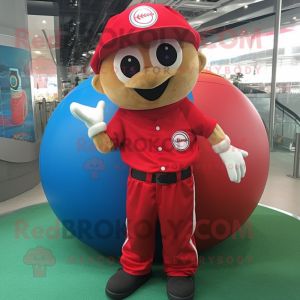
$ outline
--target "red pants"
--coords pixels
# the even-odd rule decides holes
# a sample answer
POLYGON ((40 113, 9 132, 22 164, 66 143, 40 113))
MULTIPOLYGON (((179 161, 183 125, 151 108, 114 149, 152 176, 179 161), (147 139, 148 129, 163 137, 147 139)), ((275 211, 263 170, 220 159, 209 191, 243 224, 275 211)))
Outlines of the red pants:
POLYGON ((147 182, 140 181, 129 176, 128 180, 127 199, 126 207, 127 217, 126 223, 127 229, 126 239, 122 249, 122 255, 120 260, 123 267, 124 271, 133 275, 143 275, 150 272, 155 248, 155 228, 158 216, 160 222, 163 246, 164 271, 171 276, 184 276, 193 275, 198 267, 198 256, 195 244, 194 233, 196 224, 195 209, 194 184, 194 179, 193 175, 182 182, 178 171, 177 176, 178 183, 163 185, 151 183, 151 174, 147 174, 147 182))

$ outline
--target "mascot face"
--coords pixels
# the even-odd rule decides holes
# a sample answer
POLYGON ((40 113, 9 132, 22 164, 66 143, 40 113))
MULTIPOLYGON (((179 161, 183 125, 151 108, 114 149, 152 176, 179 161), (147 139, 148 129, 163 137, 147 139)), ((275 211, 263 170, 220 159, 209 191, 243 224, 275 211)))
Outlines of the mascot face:
POLYGON ((155 40, 149 43, 139 44, 124 48, 112 53, 104 59, 101 65, 99 74, 94 77, 92 82, 93 86, 98 92, 106 94, 110 100, 123 109, 136 110, 147 110, 162 107, 177 102, 187 96, 196 83, 199 74, 203 69, 206 63, 206 59, 204 55, 196 50, 194 46, 190 43, 173 39, 166 39, 164 40, 155 40))

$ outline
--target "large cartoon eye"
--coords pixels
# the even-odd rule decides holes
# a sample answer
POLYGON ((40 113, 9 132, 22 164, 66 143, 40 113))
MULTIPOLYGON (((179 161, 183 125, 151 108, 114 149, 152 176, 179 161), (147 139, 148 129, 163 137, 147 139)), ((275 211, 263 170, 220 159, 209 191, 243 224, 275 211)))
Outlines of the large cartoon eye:
POLYGON ((178 69, 182 62, 182 50, 178 42, 174 39, 167 39, 165 40, 156 40, 152 42, 150 48, 149 53, 151 62, 154 68, 155 67, 159 67, 161 68, 168 67, 172 69, 178 69))
POLYGON ((139 50, 135 47, 131 47, 127 47, 122 49, 118 51, 114 59, 114 66, 115 72, 119 80, 125 83, 132 77, 137 73, 144 68, 144 61, 142 55, 139 50))

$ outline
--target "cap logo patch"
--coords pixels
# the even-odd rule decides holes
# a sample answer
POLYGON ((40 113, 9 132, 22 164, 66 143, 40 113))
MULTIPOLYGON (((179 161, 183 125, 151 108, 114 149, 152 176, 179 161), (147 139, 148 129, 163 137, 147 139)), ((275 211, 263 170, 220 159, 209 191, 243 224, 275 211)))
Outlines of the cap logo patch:
POLYGON ((149 27, 155 24, 158 18, 158 14, 157 13, 152 7, 146 6, 140 6, 136 8, 130 13, 129 19, 132 25, 139 28, 144 28, 149 27))

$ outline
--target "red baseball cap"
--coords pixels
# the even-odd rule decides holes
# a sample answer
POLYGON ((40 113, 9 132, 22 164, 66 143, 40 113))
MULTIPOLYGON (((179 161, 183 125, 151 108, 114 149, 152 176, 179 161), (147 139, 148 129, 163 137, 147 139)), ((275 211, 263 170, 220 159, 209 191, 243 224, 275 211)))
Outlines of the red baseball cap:
POLYGON ((143 3, 132 6, 121 13, 109 19, 109 20, 105 28, 90 64, 95 74, 99 74, 101 61, 110 54, 120 49, 136 44, 149 42, 160 39, 174 39, 183 40, 192 43, 198 51, 200 44, 200 34, 190 26, 190 25, 180 13, 168 6, 160 4, 145 4, 143 3))

